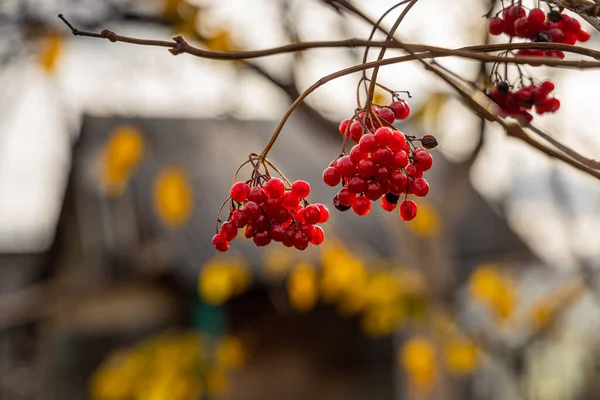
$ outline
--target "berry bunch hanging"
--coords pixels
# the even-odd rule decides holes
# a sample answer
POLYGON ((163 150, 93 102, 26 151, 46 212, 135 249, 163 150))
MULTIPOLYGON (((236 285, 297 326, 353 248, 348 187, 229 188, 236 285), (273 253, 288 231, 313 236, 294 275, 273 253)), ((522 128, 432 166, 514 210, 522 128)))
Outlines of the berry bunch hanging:
POLYGON ((393 124, 395 120, 404 120, 410 115, 410 109, 407 103, 403 100, 397 100, 386 106, 373 106, 371 114, 365 118, 365 111, 361 112, 353 118, 343 120, 339 126, 339 131, 342 136, 350 139, 358 143, 365 132, 374 133, 376 129, 393 124))
POLYGON ((230 191, 230 202, 229 217, 227 221, 223 222, 212 240, 214 247, 218 250, 223 252, 229 250, 230 242, 237 237, 239 229, 245 228, 244 235, 247 239, 252 239, 255 245, 262 247, 274 242, 279 242, 288 247, 294 247, 299 250, 305 250, 310 244, 319 245, 324 241, 324 233, 321 227, 317 225, 326 222, 329 218, 329 210, 322 204, 310 204, 306 199, 311 190, 310 186, 306 181, 298 180, 292 183, 276 178, 261 175, 246 182, 239 181, 233 184, 230 191))
POLYGON ((513 91, 507 82, 499 82, 494 86, 489 95, 507 114, 517 118, 523 118, 529 122, 534 118, 528 111, 535 107, 535 112, 540 115, 545 113, 557 111, 560 107, 560 100, 549 96, 554 89, 554 84, 549 81, 545 81, 538 85, 532 84, 528 86, 522 86, 519 90, 513 91))
MULTIPOLYGON (((541 8, 534 8, 530 10, 528 14, 523 7, 517 5, 513 5, 506 8, 502 11, 502 17, 497 16, 489 21, 488 30, 492 35, 499 35, 504 33, 511 37, 517 37, 526 39, 536 42, 549 42, 573 45, 578 42, 586 42, 590 37, 589 33, 582 30, 579 22, 566 14, 555 11, 551 11, 546 14, 541 8)), ((522 49, 517 52, 517 56, 530 56, 551 57, 563 59, 565 54, 561 51, 533 49, 522 49)))
MULTIPOLYGON (((424 148, 431 149, 437 145, 437 140, 431 135, 425 135, 420 141, 423 148, 418 148, 413 143, 417 138, 405 135, 390 124, 381 126, 373 132, 369 129, 362 132, 357 145, 353 146, 349 154, 337 158, 323 171, 323 181, 330 186, 343 185, 333 199, 333 205, 340 211, 352 210, 361 217, 370 213, 373 201, 377 201, 385 211, 391 212, 397 207, 401 197, 405 197, 399 206, 400 217, 407 222, 414 219, 417 213, 417 206, 415 202, 406 198, 410 193, 418 197, 425 197, 429 191, 429 184, 423 177, 423 173, 431 168, 433 161, 432 157, 424 148)), ((408 117, 409 109, 405 102, 394 102, 388 107, 394 111, 395 118, 402 119, 408 117)), ((362 119, 364 114, 360 113, 356 121, 350 122, 343 121, 340 128, 347 123, 366 125, 362 119)))

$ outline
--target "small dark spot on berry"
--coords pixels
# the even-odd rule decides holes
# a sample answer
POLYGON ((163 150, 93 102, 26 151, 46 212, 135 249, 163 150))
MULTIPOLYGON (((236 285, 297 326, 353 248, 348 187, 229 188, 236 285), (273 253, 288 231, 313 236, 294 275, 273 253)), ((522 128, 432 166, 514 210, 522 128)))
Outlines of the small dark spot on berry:
POLYGON ((551 35, 546 32, 540 32, 535 36, 533 41, 536 42, 552 42, 552 38, 551 35))
POLYGON ((391 204, 397 204, 399 200, 400 196, 390 192, 385 195, 385 197, 386 201, 391 204))
POLYGON ((558 11, 554 10, 547 14, 547 19, 552 22, 556 22, 554 23, 561 21, 563 18, 561 14, 558 11))

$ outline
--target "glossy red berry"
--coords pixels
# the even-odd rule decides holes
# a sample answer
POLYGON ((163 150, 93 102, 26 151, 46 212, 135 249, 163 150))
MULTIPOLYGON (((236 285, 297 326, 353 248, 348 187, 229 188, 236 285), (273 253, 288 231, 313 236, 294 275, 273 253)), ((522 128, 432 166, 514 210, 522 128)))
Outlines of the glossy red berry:
POLYGON ((290 190, 287 190, 282 197, 283 198, 282 205, 285 209, 290 210, 294 210, 299 206, 300 202, 300 198, 296 197, 290 190))
POLYGON ((371 210, 372 206, 372 201, 367 198, 366 197, 361 195, 362 196, 357 196, 352 204, 352 208, 355 213, 360 216, 364 216, 368 214, 371 210))
POLYGON ((542 9, 538 8, 534 8, 530 10, 528 17, 531 21, 536 23, 543 24, 546 18, 545 12, 542 9))
POLYGON ((353 175, 355 173, 356 169, 356 164, 351 160, 350 156, 343 156, 343 157, 337 160, 337 170, 343 175, 341 176, 349 177, 353 175))
POLYGON ((364 196, 368 199, 373 201, 378 199, 383 195, 383 191, 379 182, 372 180, 367 183, 367 187, 365 191, 364 192, 364 196))
POLYGON ((411 183, 414 195, 418 197, 423 197, 427 195, 430 189, 430 187, 428 183, 425 179, 421 178, 417 178, 411 183))
POLYGON ((351 149, 349 157, 354 164, 356 164, 362 159, 366 158, 366 153, 362 153, 359 145, 356 145, 351 149))
POLYGON ((294 196, 300 198, 298 199, 306 198, 310 193, 311 188, 309 183, 305 181, 301 180, 296 180, 298 181, 293 182, 291 189, 292 193, 294 196))
POLYGON ((425 151, 419 151, 414 154, 413 158, 413 162, 416 167, 421 171, 426 171, 430 169, 432 167, 433 161, 431 154, 425 151))
POLYGON ((390 108, 386 107, 382 107, 378 110, 378 114, 380 118, 381 118, 389 124, 393 123, 395 119, 395 115, 394 111, 390 108))
POLYGON ((326 206, 322 204, 317 204, 315 205, 319 208, 320 216, 318 223, 322 224, 328 221, 330 216, 330 213, 326 206))
POLYGON ((339 184, 341 180, 342 177, 341 173, 335 168, 333 167, 329 167, 325 169, 323 173, 322 178, 325 183, 330 186, 335 186, 339 184))
POLYGON ((368 159, 364 159, 359 162, 357 166, 357 175, 362 178, 367 179, 374 175, 377 169, 377 167, 376 163, 368 159))
POLYGON ((269 235, 272 239, 273 241, 278 242, 282 242, 284 238, 285 234, 285 228, 280 224, 273 224, 269 229, 269 235))
POLYGON ((397 131, 393 132, 387 145, 390 150, 394 151, 398 151, 402 150, 407 146, 407 142, 405 136, 401 132, 397 131))
POLYGON ((407 118, 408 117, 410 113, 410 109, 408 105, 405 101, 401 100, 402 101, 396 101, 390 104, 390 106, 389 106, 393 111, 395 115, 396 119, 402 120, 407 118))
POLYGON ((338 200, 341 206, 351 206, 356 198, 356 194, 349 191, 347 187, 343 187, 338 193, 338 200))
POLYGON ((493 18, 489 21, 488 28, 489 33, 493 35, 499 35, 503 33, 504 31, 504 22, 501 18, 495 17, 497 18, 493 18))
POLYGON ((375 136, 372 134, 364 134, 360 139, 359 143, 360 151, 363 153, 369 153, 373 152, 377 149, 377 145, 375 142, 375 136))
POLYGON ((577 33, 577 40, 581 42, 586 42, 590 39, 590 35, 589 33, 582 30, 579 30, 577 33))
POLYGON ((239 202, 243 202, 248 199, 247 198, 248 194, 250 190, 249 185, 244 182, 236 182, 232 187, 230 191, 230 195, 233 200, 239 202))
POLYGON ((307 237, 302 232, 298 231, 295 234, 293 242, 294 247, 299 250, 304 250, 308 247, 309 241, 307 237))
POLYGON ((415 202, 411 200, 406 200, 401 203, 399 207, 400 211, 399 211, 401 219, 405 221, 409 221, 415 218, 415 217, 417 213, 417 206, 415 202))
POLYGON ((312 225, 319 223, 321 215, 321 211, 320 210, 316 205, 312 204, 304 208, 304 212, 303 214, 305 223, 312 225))
POLYGON ((388 128, 384 127, 377 129, 374 135, 375 135, 375 142, 377 147, 382 148, 387 146, 390 140, 392 135, 392 131, 388 128))
POLYGON ((365 191, 367 186, 367 179, 363 178, 359 176, 354 176, 349 179, 347 183, 347 187, 350 192, 357 193, 361 193, 365 191))
POLYGON ((406 171, 409 175, 415 178, 419 178, 422 177, 423 173, 424 172, 415 165, 416 164, 412 164, 407 166, 406 171))
POLYGON ((256 245, 260 247, 266 246, 270 243, 272 239, 268 231, 264 231, 262 232, 258 232, 253 236, 253 240, 256 245))
POLYGON ((349 130, 350 134, 350 137, 353 141, 358 142, 363 134, 364 130, 363 126, 362 126, 361 122, 357 121, 355 121, 350 124, 349 130))
POLYGON ((248 201, 244 206, 243 210, 244 212, 245 217, 250 221, 254 221, 260 216, 262 212, 259 206, 256 202, 250 201, 248 201))
POLYGON ((213 236, 212 241, 213 246, 220 252, 224 252, 228 250, 230 246, 230 244, 223 235, 219 234, 217 234, 213 236))
POLYGON ((335 208, 339 211, 348 211, 351 207, 351 205, 344 205, 340 203, 339 198, 339 193, 335 195, 333 199, 333 204, 335 208))
POLYGON ((311 240, 310 239, 310 243, 314 245, 318 245, 322 243, 324 240, 324 232, 322 228, 318 226, 315 226, 314 229, 315 231, 311 240))
POLYGON ((256 186, 256 187, 251 188, 248 195, 248 200, 251 201, 255 202, 258 204, 260 204, 266 201, 267 197, 267 196, 262 187, 260 187, 256 186))
POLYGON ((339 132, 342 136, 347 135, 349 134, 348 129, 350 124, 350 120, 348 119, 346 119, 342 121, 339 126, 339 132))
POLYGON ((228 241, 234 240, 238 233, 238 229, 233 223, 229 222, 225 222, 221 225, 219 233, 228 241))
POLYGON ((394 168, 398 169, 405 168, 408 164, 409 162, 408 155, 402 150, 394 152, 394 155, 391 166, 394 168))
POLYGON ((388 202, 385 195, 381 199, 380 204, 383 210, 390 212, 394 210, 397 206, 397 204, 388 202))
POLYGON ((283 182, 278 178, 272 178, 266 183, 265 190, 268 193, 269 197, 279 197, 283 195, 285 191, 285 186, 283 182))

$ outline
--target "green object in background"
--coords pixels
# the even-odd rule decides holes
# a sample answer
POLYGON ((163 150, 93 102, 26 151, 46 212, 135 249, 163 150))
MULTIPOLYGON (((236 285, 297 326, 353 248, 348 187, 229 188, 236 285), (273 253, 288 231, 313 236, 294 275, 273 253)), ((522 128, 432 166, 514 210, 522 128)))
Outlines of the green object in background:
POLYGON ((223 306, 217 306, 208 304, 204 302, 199 298, 196 298, 192 307, 192 323, 195 330, 205 333, 214 338, 222 336, 225 332, 226 326, 225 310, 223 306))

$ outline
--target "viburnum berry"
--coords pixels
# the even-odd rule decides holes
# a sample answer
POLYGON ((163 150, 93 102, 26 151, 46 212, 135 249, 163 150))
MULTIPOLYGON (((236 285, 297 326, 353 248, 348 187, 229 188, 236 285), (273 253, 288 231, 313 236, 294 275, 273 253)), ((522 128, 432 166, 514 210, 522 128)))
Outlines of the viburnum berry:
POLYGON ((380 201, 381 207, 386 211, 390 212, 394 210, 397 206, 397 203, 390 203, 387 199, 387 195, 385 196, 383 196, 380 201))
POLYGON ((352 208, 355 213, 360 216, 364 216, 368 214, 371 210, 372 206, 371 199, 370 201, 367 197, 360 195, 362 196, 357 196, 354 200, 352 204, 352 208))
POLYGON ((516 91, 512 91, 506 82, 500 82, 492 89, 489 95, 507 114, 517 118, 523 119, 527 122, 531 121, 533 117, 527 110, 531 110, 535 105, 535 109, 538 114, 543 114, 547 112, 556 112, 560 106, 560 101, 549 96, 554 89, 554 84, 548 80, 538 85, 532 84, 528 86, 524 86, 516 91))
POLYGON ((331 186, 335 186, 339 184, 341 180, 342 176, 338 169, 332 166, 325 169, 322 176, 323 180, 327 185, 331 186))
POLYGON ((228 250, 230 246, 230 244, 223 235, 219 234, 217 234, 213 236, 212 241, 213 246, 220 252, 224 252, 228 250))
POLYGON ((318 226, 314 226, 315 230, 313 237, 310 241, 310 243, 314 245, 318 245, 322 243, 324 239, 324 233, 322 228, 318 226))
POLYGON ((425 151, 419 151, 419 149, 417 149, 414 154, 413 159, 414 165, 421 171, 426 171, 430 169, 432 167, 433 161, 431 154, 425 151))
POLYGON ((308 184, 308 182, 302 180, 298 180, 292 183, 292 185, 291 190, 293 195, 299 198, 303 198, 307 197, 310 193, 311 187, 310 189, 310 184, 308 184))
POLYGON ((400 120, 404 120, 405 119, 409 116, 410 112, 410 108, 406 102, 404 101, 396 101, 392 103, 391 102, 390 107, 395 115, 396 119, 400 120))
POLYGON ((339 126, 339 132, 342 136, 346 136, 348 133, 348 128, 351 121, 348 119, 346 119, 342 121, 339 126))
POLYGON ((246 200, 250 189, 247 183, 243 182, 236 182, 232 187, 230 191, 230 195, 233 200, 238 202, 242 202, 246 200))
POLYGON ((428 183, 425 179, 421 178, 417 178, 412 182, 413 194, 418 197, 423 197, 427 195, 429 191, 430 188, 428 183))
POLYGON ((414 219, 417 213, 417 206, 415 202, 411 200, 405 200, 400 204, 399 209, 400 216, 402 220, 407 221, 414 219))
POLYGON ((502 34, 504 31, 504 22, 502 18, 495 17, 490 20, 488 25, 488 29, 489 33, 496 36, 502 34))
POLYGON ((270 197, 279 197, 283 195, 285 191, 285 186, 284 182, 277 178, 272 178, 267 181, 265 188, 266 192, 268 193, 270 197))

